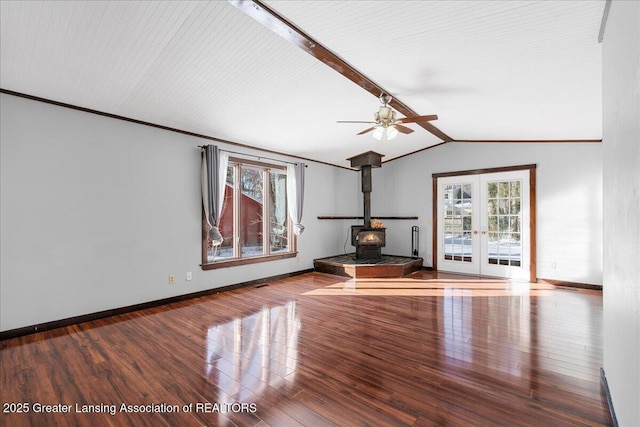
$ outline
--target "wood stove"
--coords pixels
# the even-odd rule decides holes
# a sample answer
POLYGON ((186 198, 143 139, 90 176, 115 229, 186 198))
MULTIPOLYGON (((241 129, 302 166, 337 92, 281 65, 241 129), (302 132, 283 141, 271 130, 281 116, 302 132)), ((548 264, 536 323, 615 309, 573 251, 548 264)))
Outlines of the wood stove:
POLYGON ((382 155, 371 151, 346 159, 351 161, 351 166, 361 169, 364 215, 364 225, 355 225, 351 227, 351 244, 356 247, 356 259, 364 259, 373 260, 382 258, 381 249, 386 245, 386 230, 383 228, 373 228, 371 224, 371 217, 370 194, 372 190, 372 184, 371 171, 373 167, 380 167, 382 155))
POLYGON ((365 226, 353 225, 351 228, 351 244, 356 247, 356 259, 380 259, 382 255, 381 252, 386 243, 386 228, 365 228, 365 226))

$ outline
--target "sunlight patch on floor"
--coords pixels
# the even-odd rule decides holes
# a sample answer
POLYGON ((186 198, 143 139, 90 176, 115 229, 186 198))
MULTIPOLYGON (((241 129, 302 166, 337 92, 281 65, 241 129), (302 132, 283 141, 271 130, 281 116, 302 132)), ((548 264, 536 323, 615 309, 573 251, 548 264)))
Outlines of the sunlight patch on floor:
POLYGON ((326 296, 337 295, 392 296, 473 296, 479 297, 498 296, 542 296, 549 295, 550 290, 554 289, 553 285, 495 279, 421 279, 417 280, 408 278, 402 279, 351 279, 343 281, 339 281, 321 288, 306 292, 302 295, 326 296))

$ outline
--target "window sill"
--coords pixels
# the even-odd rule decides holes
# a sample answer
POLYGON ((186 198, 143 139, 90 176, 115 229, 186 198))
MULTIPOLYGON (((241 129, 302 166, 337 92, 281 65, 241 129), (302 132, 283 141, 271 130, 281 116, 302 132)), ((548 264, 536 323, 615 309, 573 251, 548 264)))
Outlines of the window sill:
POLYGON ((222 260, 210 263, 205 264, 201 264, 202 270, 211 270, 229 267, 239 266, 272 261, 284 259, 293 258, 297 256, 297 252, 288 252, 286 253, 273 255, 259 256, 247 258, 238 259, 222 260))

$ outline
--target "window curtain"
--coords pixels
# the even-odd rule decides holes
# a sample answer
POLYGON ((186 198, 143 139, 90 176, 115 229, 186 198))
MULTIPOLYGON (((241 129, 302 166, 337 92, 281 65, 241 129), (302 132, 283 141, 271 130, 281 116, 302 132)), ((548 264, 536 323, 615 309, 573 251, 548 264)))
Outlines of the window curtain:
POLYGON ((286 184, 287 181, 285 176, 281 174, 275 174, 274 177, 272 200, 272 204, 274 208, 274 218, 277 226, 274 231, 276 235, 282 235, 286 228, 285 226, 287 218, 287 208, 286 203, 281 202, 286 200, 287 191, 286 184))
POLYGON ((214 247, 221 245, 224 240, 220 232, 219 226, 223 211, 228 161, 228 153, 222 151, 216 146, 208 145, 203 147, 202 164, 202 198, 205 215, 209 228, 209 235, 214 247))
POLYGON ((302 234, 305 228, 301 223, 302 219, 304 194, 304 185, 305 163, 287 164, 287 193, 289 214, 294 224, 294 233, 298 236, 302 234))

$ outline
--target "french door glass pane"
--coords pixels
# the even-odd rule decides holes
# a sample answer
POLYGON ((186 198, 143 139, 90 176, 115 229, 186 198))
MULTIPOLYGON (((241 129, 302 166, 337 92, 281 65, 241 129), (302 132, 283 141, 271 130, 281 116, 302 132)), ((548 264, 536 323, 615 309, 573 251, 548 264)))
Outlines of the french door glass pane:
POLYGON ((242 167, 241 174, 241 199, 240 204, 241 214, 240 223, 242 256, 250 256, 263 254, 263 219, 264 215, 263 210, 263 175, 262 170, 256 168, 242 167))
POLYGON ((286 185, 286 171, 271 171, 269 175, 270 183, 270 212, 269 235, 270 253, 286 252, 288 249, 287 210, 286 185))
POLYGON ((522 261, 521 222, 521 180, 516 180, 505 181, 487 182, 487 189, 488 240, 487 249, 487 262, 490 264, 510 266, 520 266, 522 261))
POLYGON ((471 245, 472 241, 472 184, 450 184, 444 186, 443 196, 444 206, 444 230, 443 237, 444 259, 448 260, 464 262, 472 262, 472 249, 471 245))

